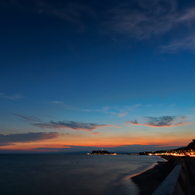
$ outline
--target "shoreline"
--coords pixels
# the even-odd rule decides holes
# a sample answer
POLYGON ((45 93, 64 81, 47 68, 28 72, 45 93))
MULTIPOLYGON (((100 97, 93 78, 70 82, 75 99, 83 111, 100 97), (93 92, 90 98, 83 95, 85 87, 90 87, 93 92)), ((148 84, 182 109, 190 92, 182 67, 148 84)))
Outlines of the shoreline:
POLYGON ((139 195, 151 195, 155 190, 162 182, 173 169, 175 166, 179 158, 171 156, 159 156, 162 158, 168 161, 157 161, 157 163, 153 166, 145 171, 131 177, 132 182, 136 184, 139 190, 139 195))

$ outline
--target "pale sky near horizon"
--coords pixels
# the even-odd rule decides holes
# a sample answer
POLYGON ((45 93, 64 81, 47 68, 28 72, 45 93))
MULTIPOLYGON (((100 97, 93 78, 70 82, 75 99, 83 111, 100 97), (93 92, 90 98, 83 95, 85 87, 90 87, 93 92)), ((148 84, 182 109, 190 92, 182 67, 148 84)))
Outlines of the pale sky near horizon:
POLYGON ((195 1, 167 0, 138 0, 122 1, 116 0, 112 1, 94 0, 71 1, 37 0, 26 1, 22 0, 0 0, 0 68, 0 153, 13 152, 78 152, 104 148, 113 151, 138 152, 138 151, 163 149, 187 145, 195 136, 195 40, 195 1))

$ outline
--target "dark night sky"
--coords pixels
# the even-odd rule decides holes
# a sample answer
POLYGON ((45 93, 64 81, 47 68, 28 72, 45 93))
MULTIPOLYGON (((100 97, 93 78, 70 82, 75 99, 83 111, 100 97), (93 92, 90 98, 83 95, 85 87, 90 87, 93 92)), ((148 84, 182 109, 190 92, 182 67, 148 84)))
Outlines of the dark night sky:
POLYGON ((148 148, 154 150, 162 147, 187 145, 195 135, 194 131, 195 109, 194 99, 195 95, 194 85, 195 59, 195 1, 160 0, 99 1, 65 1, 33 0, 29 1, 17 0, 0 0, 0 68, 0 151, 44 151, 48 150, 80 151, 90 149, 94 147, 122 147, 124 151, 148 148))

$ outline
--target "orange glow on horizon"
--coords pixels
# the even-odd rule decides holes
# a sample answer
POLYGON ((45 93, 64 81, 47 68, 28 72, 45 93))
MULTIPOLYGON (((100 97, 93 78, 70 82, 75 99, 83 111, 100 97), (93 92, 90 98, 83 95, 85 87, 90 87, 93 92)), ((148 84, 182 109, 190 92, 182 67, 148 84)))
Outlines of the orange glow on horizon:
POLYGON ((156 145, 156 150, 158 150, 158 147, 179 146, 185 146, 191 141, 192 135, 191 133, 182 132, 178 131, 172 132, 168 131, 160 132, 156 132, 156 130, 148 131, 144 131, 143 129, 139 130, 133 130, 132 133, 125 132, 121 133, 120 131, 112 131, 114 132, 109 131, 99 132, 98 134, 94 134, 90 132, 72 132, 59 136, 56 138, 50 139, 34 142, 23 142, 14 143, 9 145, 1 146, 0 150, 36 150, 38 147, 38 150, 42 150, 46 151, 50 148, 56 150, 54 149, 66 148, 70 148, 74 146, 86 147, 113 148, 122 146, 135 145, 156 145))
POLYGON ((47 148, 50 149, 48 148, 54 149, 51 151, 55 151, 55 149, 68 148, 66 149, 73 147, 73 146, 88 147, 110 148, 121 147, 131 145, 140 145, 144 146, 151 145, 156 145, 156 150, 158 150, 158 147, 178 146, 186 146, 189 142, 189 140, 187 140, 182 142, 171 140, 174 142, 168 142, 168 140, 164 141, 165 140, 156 139, 155 142, 147 142, 149 141, 143 139, 138 142, 134 141, 124 142, 124 140, 122 138, 121 140, 119 139, 116 143, 116 139, 114 140, 110 140, 106 142, 102 142, 97 143, 97 141, 83 142, 85 141, 80 142, 76 142, 72 143, 72 142, 64 144, 62 142, 60 143, 46 143, 42 142, 36 143, 38 142, 28 143, 16 143, 15 145, 11 145, 5 146, 0 147, 0 150, 21 150, 25 151, 32 150, 36 150, 37 148, 41 148, 36 152, 48 152, 52 150, 47 150, 47 148))

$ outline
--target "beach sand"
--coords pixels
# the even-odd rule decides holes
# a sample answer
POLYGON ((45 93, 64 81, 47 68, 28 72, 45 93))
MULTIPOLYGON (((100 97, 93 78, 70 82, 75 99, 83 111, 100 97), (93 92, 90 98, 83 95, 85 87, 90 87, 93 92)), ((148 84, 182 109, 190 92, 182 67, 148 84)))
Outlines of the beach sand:
POLYGON ((170 156, 160 156, 168 161, 164 162, 158 161, 157 165, 138 175, 134 176, 131 178, 134 183, 138 186, 140 195, 151 195, 154 191, 174 168, 178 160, 178 158, 170 156))

